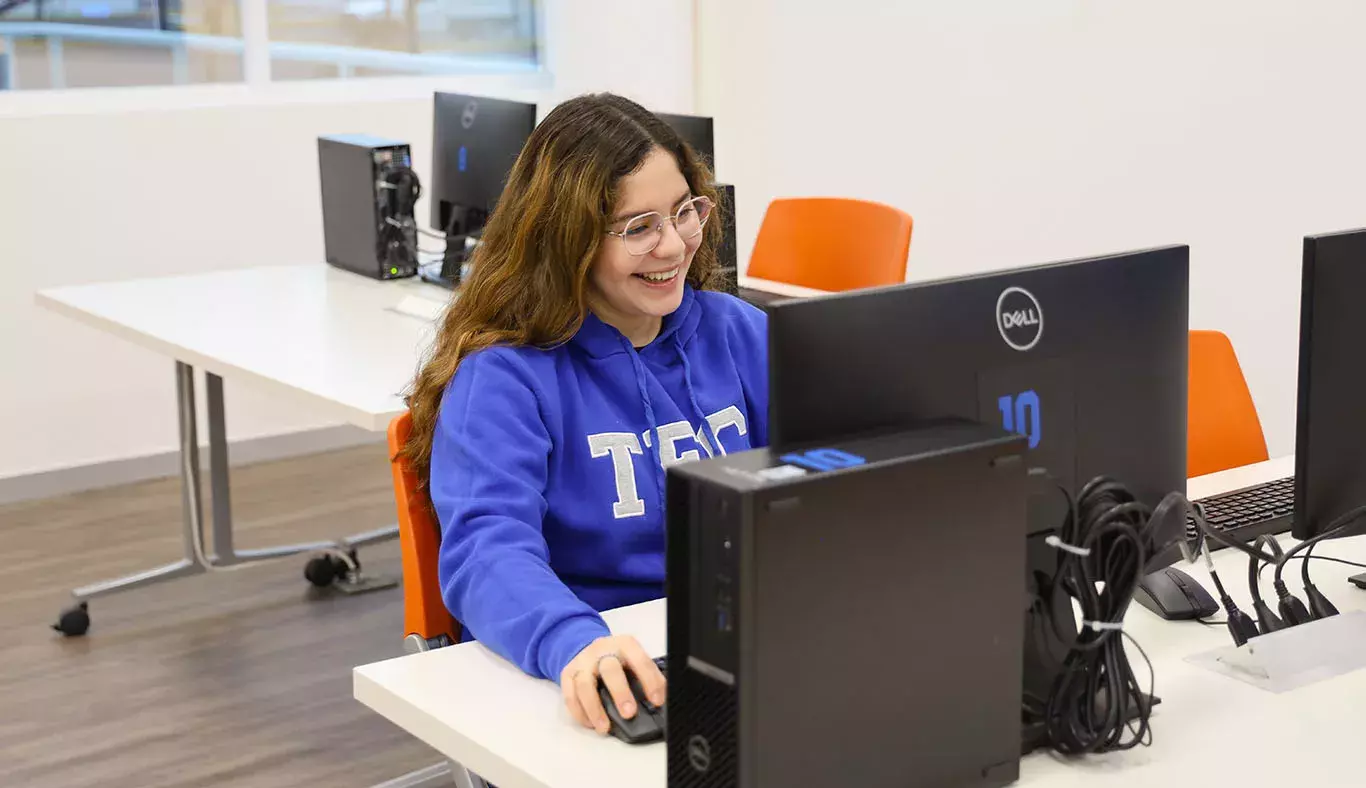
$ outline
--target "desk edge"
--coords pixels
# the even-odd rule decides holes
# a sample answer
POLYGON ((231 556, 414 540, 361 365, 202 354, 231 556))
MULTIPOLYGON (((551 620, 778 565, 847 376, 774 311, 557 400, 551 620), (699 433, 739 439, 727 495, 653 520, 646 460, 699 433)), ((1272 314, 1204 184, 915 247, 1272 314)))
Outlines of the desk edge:
POLYGON ((315 406, 324 405, 328 415, 372 432, 384 432, 397 413, 378 414, 292 385, 283 381, 233 365, 88 311, 58 298, 49 289, 35 292, 35 303, 42 308, 149 351, 190 365, 223 378, 246 382, 302 399, 315 406))
POLYGON ((524 771, 425 711, 418 709, 389 690, 380 682, 368 675, 367 667, 376 667, 385 663, 376 663, 372 665, 353 668, 353 698, 400 728, 407 734, 422 741, 445 757, 476 773, 487 781, 503 788, 552 788, 534 779, 524 771))

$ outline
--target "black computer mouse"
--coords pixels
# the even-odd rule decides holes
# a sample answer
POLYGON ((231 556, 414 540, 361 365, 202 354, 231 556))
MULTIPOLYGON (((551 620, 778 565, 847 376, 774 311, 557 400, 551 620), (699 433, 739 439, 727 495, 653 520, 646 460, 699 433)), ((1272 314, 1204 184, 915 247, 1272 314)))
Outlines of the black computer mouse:
POLYGON ((1219 612, 1220 608, 1216 601, 1197 580, 1179 569, 1170 567, 1143 577, 1135 592, 1133 600, 1166 620, 1191 620, 1207 618, 1219 612))
POLYGON ((606 685, 599 678, 598 687, 599 696, 611 724, 610 732, 616 737, 628 743, 637 744, 659 740, 664 737, 666 724, 665 709, 650 703, 636 677, 627 670, 628 684, 636 701, 637 711, 633 718, 626 719, 618 709, 606 685))

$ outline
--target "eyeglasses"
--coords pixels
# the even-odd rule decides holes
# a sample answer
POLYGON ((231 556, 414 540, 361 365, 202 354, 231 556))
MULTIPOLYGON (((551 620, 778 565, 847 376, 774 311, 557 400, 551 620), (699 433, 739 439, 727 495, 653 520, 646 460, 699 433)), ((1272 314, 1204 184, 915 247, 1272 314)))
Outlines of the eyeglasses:
MULTIPOLYGON (((649 212, 631 218, 621 232, 608 230, 607 234, 621 238, 628 253, 634 256, 642 256, 653 251, 661 241, 665 217, 658 212, 649 212)), ((706 197, 697 197, 682 203, 673 216, 667 217, 673 224, 680 237, 686 241, 700 235, 712 211, 712 201, 706 197)))

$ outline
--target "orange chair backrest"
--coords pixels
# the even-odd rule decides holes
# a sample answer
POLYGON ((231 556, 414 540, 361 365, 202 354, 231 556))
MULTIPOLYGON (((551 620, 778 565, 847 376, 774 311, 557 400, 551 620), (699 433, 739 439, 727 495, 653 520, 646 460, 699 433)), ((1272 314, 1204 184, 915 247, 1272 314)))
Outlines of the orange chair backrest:
POLYGON ((442 599, 437 571, 440 539, 440 531, 432 515, 425 495, 421 492, 416 474, 408 464, 399 458, 399 452, 407 442, 411 428, 410 415, 405 412, 390 423, 387 433, 397 512, 402 563, 405 618, 405 636, 415 634, 430 640, 446 634, 454 644, 460 640, 460 625, 450 614, 442 599))
POLYGON ((1233 347, 1227 336, 1218 331, 1190 331, 1189 338, 1188 418, 1188 476, 1194 477, 1267 460, 1268 452, 1262 427, 1252 397, 1233 347))
POLYGON ((765 214, 746 270, 747 276, 827 291, 843 291, 904 283, 913 223, 911 215, 894 207, 879 203, 843 198, 785 198, 772 201, 765 214))

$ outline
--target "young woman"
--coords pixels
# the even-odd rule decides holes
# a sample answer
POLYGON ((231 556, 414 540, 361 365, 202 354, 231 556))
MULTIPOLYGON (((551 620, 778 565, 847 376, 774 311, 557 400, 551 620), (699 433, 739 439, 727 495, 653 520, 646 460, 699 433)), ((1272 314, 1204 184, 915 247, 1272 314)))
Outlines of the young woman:
POLYGON ((536 128, 517 160, 473 261, 472 272, 440 328, 432 355, 419 374, 409 399, 414 435, 406 453, 424 479, 442 529, 440 576, 445 603, 467 632, 532 675, 559 681, 567 708, 577 721, 606 734, 609 725, 595 687, 600 675, 623 716, 637 712, 625 676, 634 672, 652 703, 664 702, 665 679, 633 637, 612 635, 597 611, 662 597, 665 567, 664 469, 672 464, 764 445, 767 439, 766 320, 761 311, 729 295, 704 290, 717 274, 715 248, 720 232, 711 173, 695 153, 647 109, 616 95, 590 95, 559 104, 536 128))

